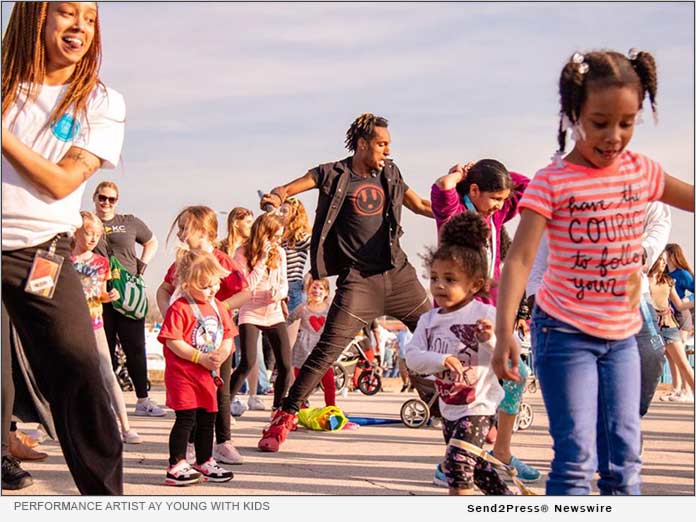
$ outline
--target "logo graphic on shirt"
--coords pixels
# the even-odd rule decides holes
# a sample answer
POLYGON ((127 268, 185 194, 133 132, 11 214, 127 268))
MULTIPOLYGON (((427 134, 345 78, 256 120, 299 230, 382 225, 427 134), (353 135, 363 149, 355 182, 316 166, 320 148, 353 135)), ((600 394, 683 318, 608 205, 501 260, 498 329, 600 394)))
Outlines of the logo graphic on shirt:
POLYGON ((309 324, 311 325, 315 332, 319 332, 320 329, 324 326, 325 322, 325 318, 322 316, 317 316, 311 315, 308 320, 309 324))
POLYGON ((80 128, 80 123, 71 116, 66 113, 53 125, 52 130, 54 136, 60 140, 65 142, 72 141, 79 132, 80 128))
POLYGON ((125 225, 115 225, 109 226, 105 225, 104 227, 104 231, 105 235, 109 235, 113 233, 125 233, 127 232, 126 227, 125 225))
POLYGON ((357 214, 364 216, 372 216, 381 214, 384 206, 384 192, 382 188, 378 186, 370 184, 366 184, 359 188, 355 193, 353 199, 354 208, 357 214))
POLYGON ((214 350, 220 346, 222 338, 218 339, 218 321, 216 317, 209 316, 204 318, 203 325, 199 320, 197 323, 191 334, 191 345, 204 352, 214 350))
POLYGON ((476 325, 470 324, 450 326, 450 330, 461 344, 456 356, 461 362, 464 368, 463 381, 455 381, 453 374, 448 370, 439 375, 436 384, 444 403, 454 405, 463 405, 473 403, 476 398, 476 386, 479 380, 477 368, 478 362, 478 341, 476 337, 476 325))

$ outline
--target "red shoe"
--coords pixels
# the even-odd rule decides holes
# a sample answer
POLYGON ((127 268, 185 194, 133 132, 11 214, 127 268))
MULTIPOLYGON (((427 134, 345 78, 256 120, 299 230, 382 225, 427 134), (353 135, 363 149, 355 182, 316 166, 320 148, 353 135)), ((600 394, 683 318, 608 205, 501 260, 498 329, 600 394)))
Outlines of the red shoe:
POLYGON ((269 426, 263 432, 262 437, 258 444, 258 450, 266 452, 277 452, 280 446, 286 439, 290 431, 294 431, 297 426, 297 415, 279 409, 274 413, 269 426))
POLYGON ((497 438, 497 428, 494 424, 490 429, 485 439, 486 443, 490 444, 494 444, 497 438))

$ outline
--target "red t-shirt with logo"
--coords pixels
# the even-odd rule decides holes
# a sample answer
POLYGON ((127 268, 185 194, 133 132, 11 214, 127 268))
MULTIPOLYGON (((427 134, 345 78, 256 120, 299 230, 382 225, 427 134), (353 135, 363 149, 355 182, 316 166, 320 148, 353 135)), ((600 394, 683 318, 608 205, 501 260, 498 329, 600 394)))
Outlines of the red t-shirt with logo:
MULTIPOLYGON (((209 412, 217 412, 217 389, 210 371, 202 366, 177 356, 166 344, 166 340, 182 340, 197 349, 203 349, 204 330, 185 297, 177 299, 168 309, 158 339, 164 345, 163 352, 166 364, 165 371, 166 405, 175 411, 202 408, 209 412)), ((215 342, 218 349, 223 340, 233 338, 233 324, 222 303, 216 299, 216 303, 222 323, 223 336, 215 342)), ((215 331, 219 320, 214 308, 208 303, 197 303, 209 332, 215 331)))

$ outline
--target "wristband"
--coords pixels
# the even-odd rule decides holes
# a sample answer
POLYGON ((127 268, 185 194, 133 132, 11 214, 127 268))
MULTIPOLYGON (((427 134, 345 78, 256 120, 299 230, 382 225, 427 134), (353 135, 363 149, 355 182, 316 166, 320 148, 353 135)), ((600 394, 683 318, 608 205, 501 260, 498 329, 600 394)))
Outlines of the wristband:
POLYGON ((198 364, 200 357, 201 353, 200 351, 196 349, 193 354, 191 358, 191 362, 195 363, 193 364, 198 364))
POLYGON ((287 198, 287 191, 285 188, 281 187, 277 187, 271 190, 271 194, 275 195, 276 196, 280 199, 280 206, 284 203, 287 198))

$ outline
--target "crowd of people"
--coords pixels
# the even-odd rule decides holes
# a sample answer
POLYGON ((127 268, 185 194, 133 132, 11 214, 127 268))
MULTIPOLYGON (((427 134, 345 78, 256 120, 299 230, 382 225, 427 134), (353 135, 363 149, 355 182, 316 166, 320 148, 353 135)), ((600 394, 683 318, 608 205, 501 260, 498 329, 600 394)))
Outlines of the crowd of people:
MULTIPOLYGON (((397 360, 405 389, 422 374, 433 375, 445 443, 442 463, 433 462, 435 481, 448 487, 450 494, 512 494, 491 461, 501 462, 527 483, 540 480, 540 472, 514 455, 512 436, 527 374, 514 333, 530 320, 534 359, 555 447, 546 487, 547 494, 588 494, 596 470, 602 494, 640 494, 641 416, 648 412, 666 353, 674 389, 659 399, 693 403, 694 375, 684 350, 685 336, 693 332, 693 272, 679 245, 666 244, 670 229, 669 205, 694 212, 693 187, 667 174, 656 161, 628 149, 646 94, 656 112, 657 68, 650 52, 573 54, 560 74, 559 149, 551 164, 529 178, 490 158, 454 166, 433 184, 430 200, 410 189, 391 157, 391 138, 386 118, 362 113, 346 131, 347 158, 310 168, 307 173, 263 195, 258 218, 250 209, 233 208, 222 241, 215 212, 206 206, 187 206, 174 218, 169 236, 178 239, 177 255, 157 291, 156 304, 164 318, 158 337, 165 357, 166 406, 175 412, 162 476, 168 485, 230 481, 234 474, 222 465, 241 465, 244 459, 232 442, 234 416, 246 408, 265 409, 258 387, 267 375, 264 360, 273 366, 271 419, 258 440, 259 451, 277 452, 297 425, 297 414, 321 381, 328 407, 337 403, 331 366, 360 330, 384 315, 404 323, 397 360), (431 276, 427 292, 400 245, 402 207, 434 221, 426 263, 431 276), (319 195, 313 224, 296 195, 312 189, 319 195), (503 225, 521 211, 521 220, 510 246, 503 225), (566 155, 566 134, 571 130, 575 145, 566 155), (245 385, 250 398, 245 406, 238 398, 245 385), (490 455, 479 453, 486 441, 494 443, 490 455), (332 297, 328 277, 337 276, 332 297)), ((136 392, 135 415, 164 416, 167 412, 148 395, 144 319, 148 304, 141 278, 159 243, 140 218, 116 213, 120 191, 113 181, 100 182, 93 193, 94 213, 79 208, 86 180, 100 168, 114 168, 119 158, 125 128, 125 101, 99 80, 100 42, 98 9, 95 3, 17 2, 3 40, 2 125, 2 299, 3 303, 2 488, 22 489, 33 481, 17 460, 27 443, 10 434, 16 403, 11 362, 18 349, 47 403, 68 466, 81 494, 123 494, 122 450, 143 440, 130 425, 122 394, 114 377, 116 344, 121 345, 136 392), (10 343, 11 324, 22 343, 10 343)), ((386 355, 388 335, 373 327, 386 355)))

